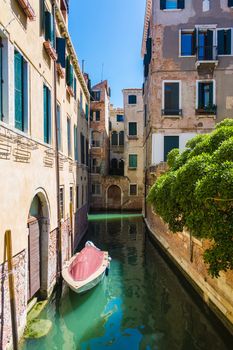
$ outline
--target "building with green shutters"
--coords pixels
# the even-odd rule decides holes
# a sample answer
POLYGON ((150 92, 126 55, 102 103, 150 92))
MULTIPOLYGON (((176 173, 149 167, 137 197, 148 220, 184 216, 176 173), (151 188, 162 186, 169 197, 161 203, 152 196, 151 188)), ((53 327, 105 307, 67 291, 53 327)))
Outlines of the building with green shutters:
MULTIPOLYGON (((4 250, 4 232, 10 229, 12 233, 13 259, 14 267, 17 318, 20 337, 25 326, 28 303, 35 298, 46 298, 51 294, 58 275, 65 261, 72 255, 76 245, 81 239, 87 228, 88 197, 88 160, 89 144, 88 127, 90 96, 85 79, 80 69, 77 56, 68 31, 68 18, 69 0, 52 1, 47 0, 37 1, 33 0, 7 1, 0 0, 0 180, 0 263, 1 275, 6 269, 4 250)), ((0 292, 1 304, 1 331, 0 348, 4 350, 12 344, 10 309, 8 295, 8 276, 3 280, 0 292)))

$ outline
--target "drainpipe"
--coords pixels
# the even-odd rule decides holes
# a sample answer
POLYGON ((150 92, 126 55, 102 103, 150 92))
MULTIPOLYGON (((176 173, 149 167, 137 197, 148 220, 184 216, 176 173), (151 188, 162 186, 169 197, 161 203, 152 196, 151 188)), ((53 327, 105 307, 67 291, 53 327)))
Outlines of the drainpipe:
MULTIPOLYGON (((58 137, 57 130, 58 126, 57 119, 57 88, 56 83, 57 79, 56 66, 56 61, 54 61, 54 76, 53 80, 54 96, 54 105, 55 127, 55 162, 56 178, 56 182, 57 210, 57 217, 58 239, 58 255, 57 278, 57 282, 61 281, 62 259, 62 242, 61 221, 60 200, 60 184, 59 163, 59 158, 58 137)), ((55 1, 53 1, 52 6, 52 11, 54 23, 54 29, 55 27, 55 22, 56 24, 55 17, 55 1)), ((54 38, 55 48, 56 50, 56 40, 54 38)), ((54 36, 55 38, 55 32, 54 30, 54 36)))

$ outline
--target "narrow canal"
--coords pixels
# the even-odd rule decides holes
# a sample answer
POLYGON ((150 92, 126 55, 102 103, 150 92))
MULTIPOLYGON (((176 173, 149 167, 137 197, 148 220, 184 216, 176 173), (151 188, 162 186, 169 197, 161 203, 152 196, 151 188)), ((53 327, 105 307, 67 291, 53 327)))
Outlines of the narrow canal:
POLYGON ((110 273, 101 284, 91 291, 83 295, 76 295, 65 286, 54 294, 49 304, 42 313, 41 318, 51 320, 53 324, 52 330, 45 338, 38 340, 29 340, 23 345, 23 350, 103 350, 107 349, 116 350, 218 350, 232 349, 229 336, 204 305, 186 285, 180 276, 176 274, 148 237, 145 226, 141 217, 121 217, 115 218, 111 216, 107 219, 102 216, 94 216, 90 222, 88 233, 84 240, 91 240, 102 249, 109 250, 112 260, 110 273))

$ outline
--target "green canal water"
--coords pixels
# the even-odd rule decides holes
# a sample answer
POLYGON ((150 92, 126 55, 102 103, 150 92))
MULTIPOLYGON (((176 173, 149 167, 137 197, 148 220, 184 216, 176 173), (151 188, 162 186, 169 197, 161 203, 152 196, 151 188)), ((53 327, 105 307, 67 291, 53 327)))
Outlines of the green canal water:
POLYGON ((122 216, 117 215, 109 216, 90 216, 89 230, 85 240, 91 240, 102 249, 109 251, 112 258, 110 273, 95 289, 83 295, 76 295, 64 285, 54 294, 45 310, 39 315, 43 319, 50 319, 53 324, 51 331, 45 338, 38 340, 29 340, 24 343, 23 350, 140 350, 217 350, 232 349, 232 339, 229 335, 204 304, 195 294, 185 281, 172 267, 168 261, 154 245, 147 233, 145 226, 141 217, 128 215, 122 216))

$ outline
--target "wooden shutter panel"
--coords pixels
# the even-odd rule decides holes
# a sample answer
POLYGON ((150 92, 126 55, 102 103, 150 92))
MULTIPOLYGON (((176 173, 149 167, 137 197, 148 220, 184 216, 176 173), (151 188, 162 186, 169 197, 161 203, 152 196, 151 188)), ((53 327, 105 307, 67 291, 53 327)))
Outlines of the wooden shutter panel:
POLYGON ((184 9, 185 7, 185 0, 178 0, 177 3, 177 8, 180 9, 184 9))
POLYGON ((214 94, 213 87, 213 82, 210 82, 209 85, 210 96, 209 97, 209 102, 210 106, 213 106, 213 92, 214 94))
POLYGON ((206 59, 212 60, 213 58, 213 31, 211 30, 207 30, 207 44, 206 55, 206 59))
POLYGON ((52 42, 52 16, 50 12, 49 11, 45 11, 45 40, 48 41, 52 42))
POLYGON ((51 144, 51 93, 49 89, 47 87, 47 96, 48 106, 47 104, 48 112, 48 143, 51 144))
POLYGON ((70 85, 70 68, 71 70, 70 60, 68 56, 66 59, 66 83, 69 87, 70 85))
POLYGON ((40 0, 40 27, 41 33, 44 33, 45 27, 45 7, 44 0, 40 0))
POLYGON ((198 108, 203 108, 204 104, 204 87, 203 83, 200 83, 199 81, 198 86, 198 108))
POLYGON ((44 142, 47 143, 48 143, 48 124, 47 117, 48 119, 47 112, 47 88, 44 84, 43 88, 43 92, 44 106, 44 142))
POLYGON ((124 145, 124 131, 120 131, 119 136, 119 145, 122 146, 124 145))
POLYGON ((162 10, 166 9, 166 0, 160 0, 160 9, 162 10))
POLYGON ((21 54, 17 51, 15 51, 14 56, 14 63, 15 83, 15 127, 18 129, 23 131, 23 58, 21 54))
POLYGON ((193 32, 192 37, 192 55, 195 55, 196 54, 197 46, 197 32, 196 28, 193 32))
POLYGON ((74 85, 74 72, 73 67, 70 63, 70 86, 73 87, 74 85))
POLYGON ((232 46, 231 41, 232 41, 231 38, 232 34, 231 36, 231 29, 228 29, 226 32, 226 53, 224 54, 230 55, 232 50, 231 49, 231 44, 232 46))
POLYGON ((223 55, 224 53, 224 30, 218 30, 217 32, 218 48, 218 53, 219 55, 223 55))
POLYGON ((58 57, 57 62, 61 64, 62 68, 65 68, 66 66, 66 39, 64 38, 56 38, 56 49, 58 57))
POLYGON ((58 149, 61 150, 61 120, 60 111, 60 107, 61 106, 57 105, 57 131, 58 145, 58 149))

